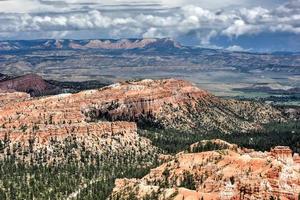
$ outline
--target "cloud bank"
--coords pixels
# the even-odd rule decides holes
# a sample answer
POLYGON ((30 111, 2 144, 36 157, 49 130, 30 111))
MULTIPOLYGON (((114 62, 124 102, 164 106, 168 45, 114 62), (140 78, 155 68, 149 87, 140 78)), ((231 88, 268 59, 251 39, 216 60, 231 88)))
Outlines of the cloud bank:
MULTIPOLYGON (((192 1, 175 0, 177 1, 161 0, 144 2, 139 4, 124 0, 114 1, 64 0, 7 0, 5 1, 0 1, 0 39, 11 39, 23 37, 30 37, 25 39, 49 37, 56 38, 76 37, 81 38, 114 38, 137 37, 170 37, 179 38, 191 36, 196 38, 197 45, 204 46, 213 46, 212 40, 216 38, 221 37, 231 40, 241 37, 250 36, 254 36, 264 33, 279 34, 284 33, 300 35, 300 0, 294 0, 286 1, 282 4, 272 4, 267 2, 262 6, 258 4, 251 5, 250 1, 242 0, 238 1, 232 0, 226 0, 227 5, 233 5, 230 7, 225 7, 212 0, 210 4, 202 7, 200 3, 194 6, 192 1), (19 5, 24 5, 22 10, 19 5)), ((232 47, 240 45, 232 44, 232 47)))

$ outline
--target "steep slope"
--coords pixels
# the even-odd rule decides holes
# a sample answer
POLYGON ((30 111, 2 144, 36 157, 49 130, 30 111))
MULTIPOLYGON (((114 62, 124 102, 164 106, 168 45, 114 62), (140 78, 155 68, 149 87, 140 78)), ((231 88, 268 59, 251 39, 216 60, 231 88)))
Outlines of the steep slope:
MULTIPOLYGON (((129 199, 133 196, 137 199, 167 199, 171 200, 196 199, 201 199, 205 200, 212 199, 216 200, 267 199, 278 198, 282 199, 297 200, 300 192, 300 158, 298 154, 292 155, 292 151, 287 147, 275 147, 269 152, 258 152, 247 149, 242 149, 237 146, 218 140, 213 141, 206 141, 211 148, 216 148, 212 151, 188 153, 179 153, 170 161, 154 169, 147 175, 141 179, 122 179, 116 180, 116 185, 110 199, 129 199)), ((202 142, 201 147, 209 146, 202 142)), ((200 144, 195 144, 192 148, 200 144)))
POLYGON ((211 130, 217 130, 225 133, 236 130, 241 131, 258 128, 261 123, 266 123, 272 120, 280 120, 282 117, 280 112, 268 105, 252 102, 221 99, 210 94, 185 81, 170 79, 165 80, 145 80, 137 82, 126 82, 113 85, 97 90, 91 90, 80 92, 76 94, 66 94, 20 102, 13 105, 9 104, 1 108, 0 123, 11 129, 14 127, 19 128, 22 126, 32 127, 34 123, 41 128, 50 124, 60 125, 67 123, 95 122, 100 121, 131 121, 136 122, 140 126, 154 126, 162 128, 171 128, 188 131, 198 130, 203 132, 211 130))
MULTIPOLYGON (((25 161, 40 154, 36 152, 44 152, 42 156, 49 159, 35 158, 39 161, 48 162, 53 159, 53 152, 60 152, 56 160, 66 160, 63 156, 62 152, 67 151, 69 142, 76 144, 76 148, 71 148, 73 153, 77 155, 76 157, 80 160, 80 143, 84 143, 84 149, 89 151, 90 154, 99 154, 98 149, 103 153, 111 154, 115 151, 120 153, 126 151, 138 152, 142 155, 145 155, 152 151, 157 151, 157 148, 153 147, 150 141, 137 135, 137 128, 135 123, 127 122, 104 122, 102 121, 90 122, 85 115, 83 111, 88 107, 96 103, 100 104, 105 101, 105 97, 106 93, 101 90, 91 90, 82 92, 75 94, 62 94, 48 97, 32 98, 25 96, 23 100, 15 101, 9 99, 25 93, 9 93, 3 94, 3 104, 0 108, 0 138, 3 142, 5 151, 10 155, 13 147, 17 146, 21 148, 14 149, 15 157, 17 159, 25 161), (30 151, 30 154, 23 154, 24 150, 26 152, 30 151)), ((37 85, 37 89, 42 89, 44 85, 37 85)), ((70 156, 69 151, 65 156, 70 156)), ((6 158, 4 153, 1 158, 6 158)), ((21 79, 18 83, 23 83, 21 79)))
POLYGON ((96 103, 86 106, 83 111, 87 117, 87 120, 93 121, 103 119, 111 121, 120 120, 135 121, 141 126, 147 126, 165 128, 172 128, 180 130, 189 131, 197 130, 201 132, 214 130, 224 132, 228 132, 237 130, 242 131, 258 128, 260 123, 266 123, 272 120, 280 120, 281 116, 280 112, 268 105, 247 101, 228 100, 219 98, 205 91, 198 88, 189 82, 172 79, 166 80, 145 80, 138 82, 131 82, 115 84, 102 90, 99 97, 104 100, 100 103, 96 103))
MULTIPOLYGON (((76 137, 83 135, 88 135, 93 131, 97 131, 93 134, 97 140, 108 134, 109 141, 114 139, 114 132, 115 120, 118 127, 124 127, 119 121, 129 121, 136 122, 139 126, 167 128, 172 128, 191 132, 194 130, 205 132, 211 130, 218 130, 225 133, 236 130, 241 131, 258 128, 261 123, 282 118, 280 112, 266 105, 250 102, 244 102, 229 100, 223 100, 212 95, 205 91, 200 89, 185 81, 170 79, 165 80, 145 80, 137 82, 126 82, 113 85, 97 90, 91 90, 80 92, 76 94, 63 94, 54 96, 39 98, 32 98, 24 97, 24 101, 8 101, 0 107, 0 138, 11 141, 10 146, 19 143, 28 147, 32 145, 43 148, 54 138, 61 138, 58 140, 63 141, 74 133, 76 137)), ((130 131, 134 133, 127 142, 132 144, 138 142, 139 138, 135 131, 130 131)), ((98 142, 88 141, 89 137, 85 137, 85 143, 91 145, 98 142)), ((120 133, 126 132, 126 123, 124 122, 125 126, 120 133)), ((151 146, 148 140, 147 146, 151 146)), ((36 88, 43 88, 43 85, 36 88)), ((16 92, 11 94, 19 95, 16 92)))
POLYGON ((52 125, 42 128, 38 126, 28 127, 24 126, 8 134, 4 133, 0 133, 0 169, 1 183, 0 187, 1 191, 0 195, 1 199, 105 199, 110 194, 113 187, 114 180, 119 177, 141 177, 151 168, 155 166, 159 155, 159 150, 152 145, 150 141, 138 135, 135 123, 123 122, 104 122, 100 123, 81 123, 61 125, 52 125), (39 188, 37 193, 35 188, 39 188), (10 184, 12 187, 6 187, 10 184))

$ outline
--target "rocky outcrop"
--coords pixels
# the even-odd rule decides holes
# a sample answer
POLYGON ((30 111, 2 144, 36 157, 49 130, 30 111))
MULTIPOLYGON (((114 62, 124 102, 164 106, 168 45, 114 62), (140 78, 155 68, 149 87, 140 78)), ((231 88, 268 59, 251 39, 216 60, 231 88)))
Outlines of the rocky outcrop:
POLYGON ((293 160, 292 154, 292 150, 289 147, 285 146, 276 146, 276 147, 271 149, 271 152, 270 152, 272 156, 279 160, 281 160, 285 162, 289 162, 289 161, 293 160))
POLYGON ((293 157, 294 162, 298 164, 299 166, 300 164, 300 155, 297 153, 295 153, 293 157))
POLYGON ((204 91, 185 81, 171 79, 166 80, 145 80, 137 82, 127 82, 115 84, 98 90, 89 90, 73 94, 65 94, 28 100, 2 106, 0 109, 0 123, 7 129, 19 129, 24 126, 28 127, 37 126, 41 128, 50 125, 60 125, 87 122, 110 121, 129 121, 136 122, 140 126, 158 126, 162 128, 174 128, 180 130, 190 131, 197 130, 203 131, 216 130, 227 133, 234 130, 245 131, 251 129, 258 128, 261 123, 268 122, 272 120, 281 120, 281 113, 268 105, 258 103, 237 101, 233 100, 224 100, 216 97, 204 91))
MULTIPOLYGON (((108 159, 128 154, 135 155, 142 160, 154 159, 159 150, 151 144, 150 140, 139 136, 137 133, 137 127, 135 123, 131 122, 103 122, 89 123, 85 122, 83 113, 81 115, 81 105, 90 102, 82 96, 78 94, 77 98, 72 99, 70 94, 56 96, 37 99, 29 98, 20 102, 8 102, 0 108, 0 125, 0 159, 6 159, 13 158, 21 162, 27 162, 32 164, 53 165, 57 165, 74 160, 82 162, 82 156, 90 158, 89 162, 92 162, 93 158, 99 157, 108 159)), ((16 95, 19 93, 11 93, 16 95)))
MULTIPOLYGON (((116 185, 110 199, 128 199, 128 195, 136 196, 138 200, 151 196, 155 199, 214 199, 218 200, 228 199, 232 200, 249 199, 266 199, 275 198, 294 200, 298 199, 300 188, 300 166, 298 162, 298 155, 295 155, 293 160, 291 150, 285 147, 285 152, 282 147, 276 147, 270 152, 257 152, 252 150, 232 149, 227 149, 197 153, 180 153, 175 156, 174 159, 154 169, 147 175, 141 179, 119 179, 114 183, 116 185), (281 159, 283 154, 290 158, 288 163, 281 159)), ((216 141, 211 142, 216 144, 216 141)))
MULTIPOLYGON (((99 154, 99 148, 102 154, 106 152, 108 158, 110 156, 109 151, 116 151, 114 155, 118 155, 127 152, 135 153, 141 155, 155 155, 158 149, 152 146, 150 141, 137 135, 137 128, 135 122, 129 122, 119 121, 109 122, 106 120, 98 120, 94 122, 90 122, 84 112, 87 107, 97 104, 101 104, 107 100, 108 91, 99 89, 101 90, 91 90, 82 92, 75 94, 64 94, 53 96, 37 98, 30 98, 26 94, 23 100, 15 101, 3 101, 3 105, 0 108, 0 136, 1 144, 0 149, 4 146, 5 153, 1 155, 3 159, 7 155, 12 155, 13 151, 16 158, 27 161, 33 153, 38 161, 40 156, 35 152, 40 152, 46 148, 48 153, 42 153, 44 161, 45 156, 52 160, 54 160, 52 151, 58 152, 55 157, 56 162, 63 161, 65 159, 58 157, 64 155, 65 148, 69 149, 69 145, 74 144, 81 144, 92 153, 99 154), (31 152, 30 154, 21 152, 31 152)), ((75 145, 75 150, 66 154, 68 156, 75 154, 80 155, 80 149, 78 145, 75 145)), ((11 93, 15 97, 20 93, 11 93)), ((74 156, 79 159, 81 156, 74 156)), ((7 99, 9 95, 4 95, 7 99)))
POLYGON ((105 119, 110 121, 119 120, 134 121, 143 126, 156 126, 166 128, 172 128, 180 130, 189 131, 197 130, 208 131, 214 130, 227 133, 234 130, 245 131, 251 129, 259 128, 260 124, 269 122, 272 120, 280 120, 283 118, 280 112, 268 105, 247 101, 226 100, 218 98, 186 81, 171 79, 166 80, 145 80, 138 82, 119 83, 105 88, 101 91, 101 96, 104 101, 100 103, 95 103, 84 108, 83 112, 87 115, 87 120, 92 120, 105 119))

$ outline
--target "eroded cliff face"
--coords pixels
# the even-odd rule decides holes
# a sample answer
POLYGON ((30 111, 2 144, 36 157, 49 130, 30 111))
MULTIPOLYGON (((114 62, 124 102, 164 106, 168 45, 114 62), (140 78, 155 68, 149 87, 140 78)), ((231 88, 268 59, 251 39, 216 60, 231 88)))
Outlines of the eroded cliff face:
MULTIPOLYGON (((267 105, 249 102, 244 102, 229 100, 223 100, 212 95, 205 91, 198 88, 186 81, 171 79, 165 80, 145 80, 137 82, 127 82, 115 84, 98 90, 89 90, 74 94, 64 94, 47 97, 35 98, 26 98, 29 96, 21 96, 18 101, 7 102, 0 106, 0 139, 5 139, 11 142, 8 146, 21 143, 28 144, 27 146, 39 146, 48 145, 50 139, 57 138, 62 141, 71 136, 82 137, 93 135, 96 140, 107 134, 113 139, 115 130, 119 129, 125 135, 123 139, 131 144, 141 140, 143 144, 150 146, 150 142, 144 138, 138 136, 132 126, 136 126, 135 124, 142 126, 158 126, 162 128, 173 128, 187 131, 200 130, 204 131, 211 130, 218 130, 226 133, 234 130, 245 131, 249 129, 257 128, 261 123, 273 120, 280 120, 281 116, 280 112, 267 105), (127 134, 131 135, 130 139, 126 140, 127 134), (128 123, 130 121, 134 123, 128 123)), ((18 93, 11 93, 14 95, 21 95, 18 93)))
POLYGON ((92 196, 101 199, 109 195, 116 177, 131 177, 144 175, 150 167, 156 166, 160 152, 158 148, 152 145, 151 141, 137 134, 137 126, 135 122, 117 121, 112 122, 102 121, 88 122, 82 112, 83 108, 95 102, 100 103, 103 99, 97 99, 101 93, 98 89, 77 94, 65 94, 54 96, 35 98, 30 97, 24 93, 8 93, 3 95, 4 100, 0 107, 0 152, 1 174, 1 199, 68 199, 81 198, 86 195, 83 190, 93 191, 94 185, 103 185, 98 193, 92 196), (39 188, 38 192, 28 192, 32 188, 39 188), (5 187, 10 184, 13 188, 5 187))
POLYGON ((237 130, 242 131, 259 128, 260 124, 269 122, 272 120, 282 120, 283 118, 280 112, 268 105, 252 102, 220 99, 186 81, 171 79, 166 80, 145 80, 138 82, 119 83, 105 88, 101 91, 101 95, 100 99, 104 100, 100 103, 94 102, 83 109, 88 121, 93 121, 101 119, 105 119, 111 121, 119 120, 134 121, 143 126, 156 126, 164 128, 172 128, 180 130, 189 131, 197 130, 206 131, 215 130, 226 133, 237 130))
POLYGON ((82 111, 86 106, 102 102, 101 91, 94 90, 73 94, 65 94, 47 97, 37 98, 31 98, 23 93, 5 93, 0 107, 0 130, 1 154, 0 158, 11 158, 13 154, 14 159, 39 164, 57 164, 65 162, 69 159, 74 160, 80 160, 84 151, 87 157, 103 155, 106 158, 121 155, 130 154, 142 159, 150 155, 151 159, 144 159, 148 160, 154 159, 159 150, 151 144, 150 140, 139 136, 137 133, 137 125, 133 122, 119 121, 111 122, 105 121, 87 122, 86 117, 82 111))
POLYGON ((154 199, 174 199, 178 200, 189 199, 213 199, 217 200, 264 199, 269 199, 272 197, 283 199, 296 200, 300 192, 300 166, 298 153, 292 156, 292 151, 287 147, 276 147, 269 152, 257 152, 253 150, 237 148, 237 145, 228 145, 228 143, 218 140, 210 142, 213 144, 221 144, 228 147, 228 149, 219 150, 196 153, 179 153, 170 161, 154 169, 147 175, 141 179, 118 179, 115 183, 116 186, 110 198, 113 199, 130 199, 127 197, 135 195, 139 200, 150 196, 154 199))
POLYGON ((194 130, 218 130, 225 133, 236 130, 243 131, 251 129, 258 128, 261 123, 282 119, 280 112, 268 105, 251 102, 244 102, 232 100, 224 100, 216 97, 204 91, 185 81, 171 79, 166 80, 145 80, 138 82, 130 82, 120 83, 97 90, 91 90, 85 91, 75 94, 63 94, 54 96, 28 100, 20 102, 5 105, 0 108, 0 123, 7 129, 19 129, 23 126, 29 127, 36 126, 42 128, 50 124, 55 125, 69 124, 85 122, 110 121, 133 121, 140 125, 158 126, 164 128, 172 128, 189 131, 194 130))

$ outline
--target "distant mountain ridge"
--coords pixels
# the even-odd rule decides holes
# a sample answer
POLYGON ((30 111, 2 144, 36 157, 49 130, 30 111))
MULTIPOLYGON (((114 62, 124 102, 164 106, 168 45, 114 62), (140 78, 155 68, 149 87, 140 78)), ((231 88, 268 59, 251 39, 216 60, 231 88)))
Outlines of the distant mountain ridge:
POLYGON ((121 49, 131 49, 154 48, 183 48, 180 44, 174 40, 169 38, 163 38, 159 39, 155 38, 144 38, 142 39, 98 39, 78 40, 66 39, 58 40, 52 39, 32 40, 0 41, 0 51, 26 50, 42 50, 65 49, 63 50, 70 49, 77 49, 81 50, 88 49, 110 49, 114 50, 121 49))
MULTIPOLYGON (((286 55, 285 54, 275 55, 268 53, 233 52, 222 49, 212 49, 197 47, 184 46, 169 38, 162 39, 131 39, 109 40, 62 40, 0 41, 0 63, 1 73, 17 75, 18 76, 31 73, 45 75, 47 79, 66 82, 90 81, 104 79, 112 82, 116 82, 129 79, 166 78, 174 77, 191 81, 219 96, 239 96, 245 92, 237 89, 250 87, 253 83, 253 77, 255 77, 257 83, 278 83, 281 87, 290 86, 295 88, 299 88, 298 74, 300 73, 300 54, 286 55)), ((295 95, 298 90, 292 90, 287 94, 295 95)), ((252 96, 257 96, 258 94, 254 92, 247 92, 252 96)))
MULTIPOLYGON (((194 46, 189 46, 183 45, 179 42, 171 38, 131 38, 109 39, 104 39, 98 38, 100 39, 47 39, 25 40, 4 40, 0 41, 0 50, 5 52, 9 51, 26 50, 86 50, 90 49, 109 50, 122 50, 145 49, 155 49, 160 50, 171 49, 173 50, 188 49, 192 50, 201 49, 204 51, 221 51, 228 52, 224 49, 219 49, 209 48, 194 46)), ((242 50, 241 53, 252 54, 260 54, 281 55, 288 56, 299 55, 300 52, 277 51, 273 52, 244 52, 242 50)), ((235 52, 239 52, 241 51, 232 51, 235 52)))

